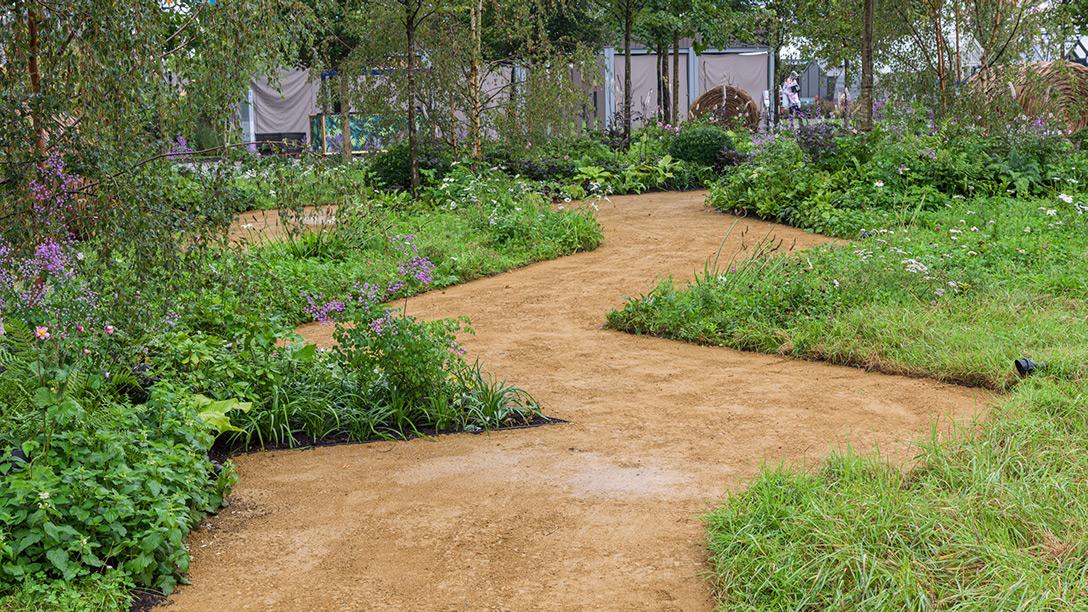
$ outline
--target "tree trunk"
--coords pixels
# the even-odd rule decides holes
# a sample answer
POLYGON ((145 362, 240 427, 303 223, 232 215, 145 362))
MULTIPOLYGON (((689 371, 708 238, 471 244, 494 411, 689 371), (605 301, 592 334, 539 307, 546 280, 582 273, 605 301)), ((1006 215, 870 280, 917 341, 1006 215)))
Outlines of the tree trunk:
POLYGON ((655 50, 656 88, 656 96, 657 110, 656 112, 658 121, 663 121, 667 120, 664 110, 664 92, 661 86, 663 81, 662 74, 662 66, 663 62, 660 44, 655 50))
MULTIPOLYGON (((955 15, 954 32, 956 40, 955 43, 956 67, 956 87, 959 88, 963 82, 962 60, 961 47, 960 24, 960 0, 954 0, 955 15)), ((1062 56, 1064 57, 1064 52, 1062 56)))
POLYGON ((661 44, 658 52, 661 59, 661 69, 660 89, 662 93, 662 113, 665 122, 671 124, 672 120, 671 115, 671 101, 669 83, 669 72, 668 49, 667 45, 661 44))
POLYGON ((680 38, 678 34, 673 38, 673 59, 671 119, 673 124, 677 126, 680 122, 679 113, 680 85, 679 67, 680 63, 680 38))
POLYGON ((768 98, 770 114, 769 116, 772 129, 777 128, 779 119, 779 113, 781 102, 781 94, 779 84, 780 79, 778 67, 780 66, 780 49, 779 45, 773 44, 770 54, 772 59, 773 71, 769 78, 771 78, 770 89, 768 98))
POLYGON ((41 116, 41 82, 38 62, 39 58, 39 37, 38 26, 39 18, 37 10, 33 2, 28 5, 27 14, 28 48, 28 74, 34 99, 30 106, 30 117, 35 139, 35 148, 39 157, 39 161, 43 161, 47 155, 47 150, 44 123, 41 116))
POLYGON ((455 150, 458 148, 459 144, 457 132, 457 112, 456 101, 454 93, 451 90, 449 98, 449 124, 450 128, 447 140, 449 142, 451 149, 455 150))
POLYGON ((840 110, 844 123, 844 127, 849 127, 846 125, 849 121, 850 115, 850 85, 849 78, 850 62, 849 58, 844 58, 843 63, 843 84, 844 90, 842 98, 843 102, 842 107, 840 110))
POLYGON ((344 66, 341 66, 338 75, 341 130, 342 139, 341 148, 341 158, 344 163, 350 163, 352 160, 352 146, 350 121, 349 78, 344 66))
POLYGON ((518 104, 518 99, 519 91, 517 79, 517 66, 512 64, 510 72, 510 89, 508 107, 505 113, 506 119, 510 122, 511 128, 510 133, 513 133, 516 128, 520 134, 521 127, 520 114, 518 104))
POLYGON ((416 91, 415 64, 417 16, 419 9, 413 10, 406 6, 405 23, 406 28, 407 50, 406 66, 407 72, 407 110, 409 153, 410 179, 411 195, 417 197, 420 181, 418 163, 416 113, 416 91))
POLYGON ((625 7, 624 32, 624 66, 625 70, 624 81, 624 90, 623 131, 625 144, 629 142, 632 124, 631 110, 632 102, 631 57, 631 46, 633 23, 633 7, 628 3, 625 7))
POLYGON ((472 59, 470 71, 470 100, 471 106, 472 156, 474 160, 479 161, 482 157, 482 94, 481 75, 482 53, 482 18, 483 0, 474 0, 471 9, 470 19, 473 42, 472 51, 472 59))
POLYGON ((873 67, 872 48, 874 0, 864 0, 862 44, 861 55, 861 92, 860 96, 862 129, 867 131, 872 129, 873 113, 873 67))
POLYGON ((942 113, 944 112, 946 104, 946 75, 945 48, 942 28, 941 15, 941 0, 932 0, 932 14, 937 61, 937 73, 939 92, 939 96, 942 113))

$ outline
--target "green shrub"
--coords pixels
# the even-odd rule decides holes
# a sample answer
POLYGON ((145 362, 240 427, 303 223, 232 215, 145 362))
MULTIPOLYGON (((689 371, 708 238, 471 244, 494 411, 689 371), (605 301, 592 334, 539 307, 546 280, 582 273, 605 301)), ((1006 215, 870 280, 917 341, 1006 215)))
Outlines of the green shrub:
POLYGON ((679 134, 675 135, 669 143, 669 152, 672 157, 679 160, 704 166, 717 166, 722 150, 733 149, 733 142, 726 130, 712 125, 697 124, 683 127, 679 134))
MULTIPOLYGON (((385 188, 407 190, 411 188, 411 179, 409 147, 407 142, 400 142, 389 147, 385 150, 374 155, 369 162, 369 168, 385 188)), ((448 152, 434 147, 419 147, 417 161, 422 181, 430 174, 433 180, 441 179, 449 169, 452 161, 448 152)))
POLYGON ((711 185, 710 204, 724 212, 745 212, 835 236, 854 237, 861 229, 877 227, 911 218, 920 212, 944 209, 956 200, 974 197, 1015 194, 1021 196, 1056 195, 1063 191, 1077 191, 1088 173, 1088 155, 1071 149, 1071 144, 1044 128, 1018 126, 998 136, 986 136, 978 128, 950 122, 940 127, 924 128, 909 123, 905 125, 881 123, 870 133, 853 133, 820 124, 799 130, 796 136, 782 134, 763 144, 761 152, 711 185))
POLYGON ((0 612, 128 612, 132 605, 131 584, 122 572, 113 570, 102 574, 94 573, 83 578, 72 580, 51 580, 40 574, 28 578, 16 584, 13 592, 0 595, 0 612))
POLYGON ((1088 146, 1088 128, 1083 128, 1070 135, 1070 140, 1079 150, 1085 150, 1088 146))
MULTIPOLYGON (((116 405, 101 426, 51 428, 22 443, 20 450, 30 459, 29 463, 12 455, 13 448, 6 448, 0 468, 5 474, 0 483, 0 575, 11 584, 39 574, 55 579, 72 580, 111 568, 120 569, 134 584, 169 592, 176 585, 178 573, 188 570, 187 534, 193 525, 207 513, 217 510, 234 477, 229 469, 217 474, 207 455, 215 436, 186 403, 164 390, 156 392, 149 403, 139 407, 116 405)), ((39 390, 43 413, 60 424, 78 418, 79 405, 74 397, 61 398, 39 390)))

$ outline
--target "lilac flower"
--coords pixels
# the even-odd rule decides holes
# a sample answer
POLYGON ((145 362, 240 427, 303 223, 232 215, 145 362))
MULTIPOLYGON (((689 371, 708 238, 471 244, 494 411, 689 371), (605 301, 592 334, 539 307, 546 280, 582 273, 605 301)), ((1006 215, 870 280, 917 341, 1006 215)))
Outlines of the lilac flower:
POLYGON ((41 165, 38 172, 38 177, 30 181, 28 188, 33 200, 32 211, 35 224, 54 229, 63 228, 65 218, 71 213, 73 194, 77 192, 81 177, 67 173, 65 164, 58 154, 54 152, 41 165))
POLYGON ((415 243, 416 238, 416 234, 404 234, 395 236, 390 241, 392 246, 401 254, 405 256, 410 256, 417 253, 417 247, 415 243))
POLYGON ((381 335, 388 333, 394 336, 397 332, 394 318, 394 314, 391 310, 386 309, 385 314, 381 317, 374 319, 369 323, 369 327, 374 334, 381 335))
POLYGON ((352 294, 355 300, 358 304, 368 308, 380 303, 383 297, 380 294, 380 290, 378 286, 367 283, 360 284, 356 283, 353 287, 352 294))
POLYGON ((456 356, 460 357, 465 355, 466 351, 464 347, 459 343, 458 343, 456 339, 452 339, 449 346, 448 350, 450 354, 456 356))
POLYGON ((403 289, 407 284, 402 280, 396 280, 394 281, 390 281, 386 289, 386 294, 391 296, 397 293, 403 289))
POLYGON ((412 277, 424 285, 430 284, 433 279, 434 264, 426 258, 416 256, 400 264, 398 268, 398 273, 405 278, 412 277))
POLYGON ((66 248, 51 238, 47 238, 34 249, 34 263, 41 272, 57 275, 69 276, 75 272, 70 268, 70 260, 66 248))
POLYGON ((188 145, 187 140, 179 134, 167 154, 169 156, 173 158, 180 159, 186 158, 193 153, 193 149, 188 145))
POLYGON ((337 300, 326 301, 322 302, 322 298, 316 294, 309 294, 303 293, 302 296, 307 300, 307 306, 304 311, 315 321, 323 325, 328 325, 332 323, 334 314, 344 312, 346 307, 343 301, 337 300))

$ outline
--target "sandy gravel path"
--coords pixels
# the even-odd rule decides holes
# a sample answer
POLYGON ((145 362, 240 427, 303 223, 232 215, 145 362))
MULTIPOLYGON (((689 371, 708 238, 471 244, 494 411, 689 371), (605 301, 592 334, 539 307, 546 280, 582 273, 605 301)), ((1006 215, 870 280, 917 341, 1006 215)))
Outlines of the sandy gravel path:
MULTIPOLYGON (((408 311, 425 318, 470 314, 478 335, 467 339, 468 349, 498 375, 532 391, 551 414, 571 423, 527 430, 248 455, 236 459, 241 478, 229 508, 192 536, 191 583, 169 600, 173 610, 447 610, 706 609, 712 606, 700 518, 729 492, 743 488, 765 462, 811 463, 835 448, 879 449, 900 461, 911 457, 910 440, 925 434, 936 419, 966 418, 983 410, 990 396, 982 391, 828 365, 603 331, 605 311, 652 287, 666 273, 685 279, 715 251, 733 218, 703 210, 701 193, 617 197, 600 208, 607 241, 599 250, 544 263, 412 299, 408 311)), ((816 245, 824 239, 778 225, 774 232, 800 248, 816 245)), ((772 225, 743 219, 725 249, 736 250, 744 224, 761 237, 772 225)), ((329 343, 329 330, 312 326, 302 331, 317 342, 329 343)))

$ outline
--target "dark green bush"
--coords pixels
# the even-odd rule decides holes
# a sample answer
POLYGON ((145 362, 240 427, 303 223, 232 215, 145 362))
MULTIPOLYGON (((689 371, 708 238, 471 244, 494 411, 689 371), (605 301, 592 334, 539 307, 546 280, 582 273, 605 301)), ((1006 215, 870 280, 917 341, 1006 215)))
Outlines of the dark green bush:
POLYGON ((838 153, 838 144, 836 139, 839 134, 840 128, 830 123, 812 123, 798 128, 797 135, 797 141, 806 159, 809 163, 822 168, 829 169, 838 153))
MULTIPOLYGON (((374 155, 370 161, 370 169, 386 189, 409 190, 411 185, 411 178, 408 142, 402 142, 391 146, 383 151, 374 155)), ((452 161, 449 153, 436 147, 420 147, 418 154, 418 164, 421 175, 421 180, 425 180, 428 173, 433 173, 433 179, 440 179, 449 171, 452 161)))
POLYGON ((684 129, 669 142, 669 152, 672 157, 682 161, 699 164, 705 166, 716 166, 723 151, 734 149, 732 140, 726 131, 718 127, 710 125, 695 125, 684 129))
POLYGON ((1070 140, 1078 149, 1083 150, 1088 149, 1088 128, 1084 128, 1073 133, 1069 138, 1070 140))

